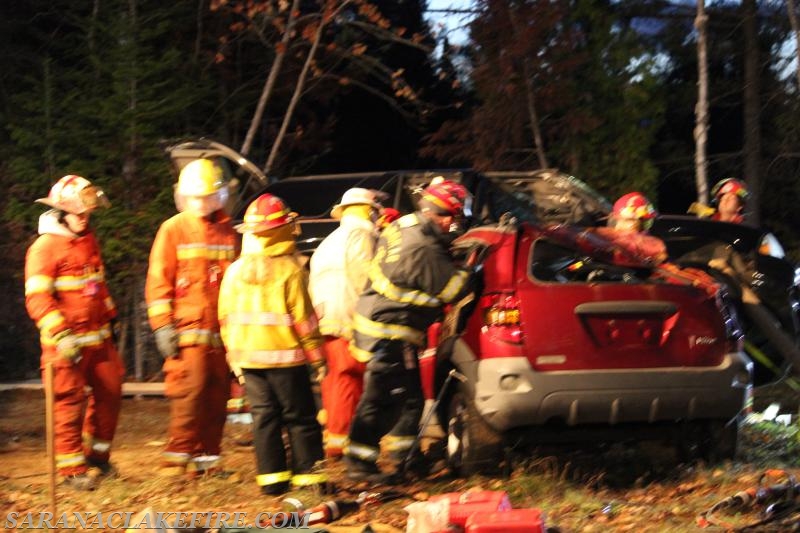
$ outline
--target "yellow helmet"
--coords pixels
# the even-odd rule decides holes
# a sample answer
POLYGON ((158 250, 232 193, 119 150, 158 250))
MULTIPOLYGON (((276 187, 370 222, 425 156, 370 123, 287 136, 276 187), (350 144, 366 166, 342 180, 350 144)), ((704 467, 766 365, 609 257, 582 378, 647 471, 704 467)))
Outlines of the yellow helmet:
POLYGON ((181 170, 175 192, 175 203, 178 211, 189 211, 200 217, 205 216, 224 208, 228 198, 228 188, 221 168, 209 159, 198 159, 189 163, 181 170))
POLYGON ((207 196, 215 193, 225 186, 222 169, 209 159, 197 159, 187 164, 180 172, 177 189, 177 193, 183 196, 207 196))

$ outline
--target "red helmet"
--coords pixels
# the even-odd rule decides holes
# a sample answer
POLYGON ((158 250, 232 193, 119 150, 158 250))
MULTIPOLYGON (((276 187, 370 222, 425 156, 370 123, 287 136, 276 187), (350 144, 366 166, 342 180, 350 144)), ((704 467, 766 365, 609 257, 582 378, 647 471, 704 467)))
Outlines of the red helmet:
POLYGON ((293 222, 297 215, 288 208, 280 198, 271 194, 265 193, 254 200, 248 207, 244 215, 242 224, 237 225, 235 229, 241 233, 249 232, 256 233, 276 228, 293 222))
POLYGON ((632 192, 622 196, 614 203, 611 217, 617 219, 636 219, 644 221, 652 221, 658 214, 655 208, 643 194, 638 192, 632 192))
POLYGON ((711 192, 712 200, 712 205, 718 205, 720 197, 733 192, 739 199, 743 205, 748 199, 750 194, 746 186, 742 181, 735 178, 727 178, 722 180, 721 180, 713 187, 711 192))
POLYGON ((396 220, 402 216, 399 210, 391 207, 386 207, 382 209, 381 215, 379 219, 378 226, 385 226, 391 223, 396 220))
POLYGON ((438 181, 435 179, 429 186, 422 191, 422 199, 434 205, 440 212, 455 216, 462 215, 470 196, 466 188, 462 185, 453 181, 443 180, 438 181))
POLYGON ((35 201, 59 210, 74 214, 80 214, 93 211, 94 209, 111 206, 102 189, 93 185, 86 178, 76 175, 66 175, 58 180, 50 189, 48 197, 39 199, 35 201))

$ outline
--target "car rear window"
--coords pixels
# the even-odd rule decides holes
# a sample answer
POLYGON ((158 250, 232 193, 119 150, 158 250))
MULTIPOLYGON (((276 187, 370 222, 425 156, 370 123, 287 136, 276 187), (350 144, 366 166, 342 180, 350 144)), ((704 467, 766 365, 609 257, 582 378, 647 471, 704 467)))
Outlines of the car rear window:
POLYGON ((531 257, 530 272, 533 277, 541 281, 561 283, 590 282, 640 283, 645 281, 651 273, 649 269, 639 269, 631 268, 600 261, 572 249, 545 239, 540 239, 535 242, 531 257))

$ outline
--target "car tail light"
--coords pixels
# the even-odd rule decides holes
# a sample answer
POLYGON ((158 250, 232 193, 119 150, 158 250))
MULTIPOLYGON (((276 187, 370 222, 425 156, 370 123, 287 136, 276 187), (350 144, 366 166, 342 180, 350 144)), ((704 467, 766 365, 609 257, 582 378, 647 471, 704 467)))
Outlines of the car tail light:
POLYGON ((496 294, 483 297, 484 321, 484 327, 489 329, 490 333, 499 340, 506 342, 521 344, 523 340, 522 335, 520 307, 519 299, 515 295, 501 294, 496 294))

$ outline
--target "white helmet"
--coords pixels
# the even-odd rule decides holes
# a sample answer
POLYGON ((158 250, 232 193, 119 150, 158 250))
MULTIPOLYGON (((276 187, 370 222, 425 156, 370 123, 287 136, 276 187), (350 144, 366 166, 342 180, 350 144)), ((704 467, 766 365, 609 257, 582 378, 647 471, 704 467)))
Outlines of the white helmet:
POLYGON ((86 178, 76 175, 66 175, 58 180, 51 188, 47 197, 34 200, 59 210, 74 214, 82 214, 96 209, 109 207, 110 203, 101 188, 92 185, 86 178))

